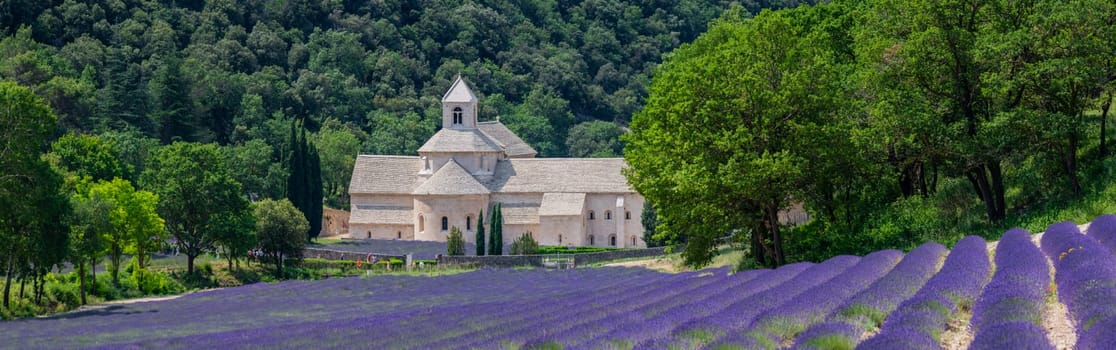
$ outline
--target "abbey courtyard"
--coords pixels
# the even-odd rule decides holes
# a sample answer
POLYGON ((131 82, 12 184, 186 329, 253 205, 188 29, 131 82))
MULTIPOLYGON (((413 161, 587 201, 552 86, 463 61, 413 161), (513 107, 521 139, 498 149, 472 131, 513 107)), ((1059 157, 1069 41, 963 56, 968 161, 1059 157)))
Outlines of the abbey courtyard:
POLYGON ((442 128, 418 149, 418 156, 359 155, 356 160, 349 189, 351 207, 349 234, 351 238, 445 241, 452 227, 460 228, 467 242, 474 243, 479 215, 485 215, 486 226, 493 207, 499 202, 503 219, 503 240, 506 245, 529 231, 541 245, 625 247, 645 247, 640 219, 645 199, 631 187, 621 170, 627 166, 623 158, 535 158, 537 152, 498 120, 478 122, 478 100, 464 79, 458 77, 442 98, 442 128))

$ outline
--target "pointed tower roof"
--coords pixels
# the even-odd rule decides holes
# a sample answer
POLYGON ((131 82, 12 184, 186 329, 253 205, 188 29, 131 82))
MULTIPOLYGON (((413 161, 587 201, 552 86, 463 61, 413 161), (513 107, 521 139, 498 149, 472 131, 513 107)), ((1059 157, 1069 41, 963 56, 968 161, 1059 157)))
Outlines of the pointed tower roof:
POLYGON ((416 195, 457 195, 486 194, 490 193, 487 187, 481 184, 469 173, 455 161, 452 158, 428 179, 416 188, 412 193, 416 195))
POLYGON ((458 75, 448 91, 447 91, 443 97, 442 102, 477 102, 477 98, 460 75, 458 75))

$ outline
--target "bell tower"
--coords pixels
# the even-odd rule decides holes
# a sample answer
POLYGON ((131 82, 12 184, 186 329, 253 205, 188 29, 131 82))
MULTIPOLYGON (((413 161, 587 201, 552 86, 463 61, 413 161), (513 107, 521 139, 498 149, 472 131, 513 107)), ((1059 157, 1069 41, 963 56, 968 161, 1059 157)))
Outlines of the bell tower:
POLYGON ((459 74, 448 91, 445 94, 442 99, 443 129, 477 129, 477 108, 478 102, 477 98, 459 74))

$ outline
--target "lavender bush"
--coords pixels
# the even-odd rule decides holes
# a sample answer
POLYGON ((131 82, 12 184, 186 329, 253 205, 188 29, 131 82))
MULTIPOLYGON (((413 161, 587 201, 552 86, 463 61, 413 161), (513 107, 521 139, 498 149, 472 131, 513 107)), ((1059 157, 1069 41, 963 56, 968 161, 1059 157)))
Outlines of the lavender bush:
POLYGON ((987 252, 987 243, 980 237, 970 236, 962 239, 954 247, 939 272, 932 277, 912 298, 904 302, 886 319, 879 334, 858 345, 856 349, 896 349, 898 344, 908 344, 898 348, 917 349, 939 349, 938 338, 952 315, 956 313, 959 307, 967 307, 980 292, 987 280, 991 269, 991 264, 987 252))
MULTIPOLYGON (((1112 252, 1091 236, 1082 235, 1074 223, 1065 222, 1051 225, 1047 230, 1042 239, 1043 250, 1053 263, 1056 271, 1055 278, 1059 299, 1067 306, 1070 316, 1074 319, 1079 341, 1077 348, 1082 350, 1097 349, 1106 349, 1109 347, 1089 347, 1093 344, 1102 343, 1103 336, 1096 334, 1111 332, 1112 329, 1094 330, 1094 325, 1114 323, 1110 319, 1116 317, 1116 258, 1112 252)), ((1104 219, 1098 227, 1098 232, 1106 229, 1107 222, 1104 219)))
POLYGON ((1096 218, 1091 222, 1087 230, 1087 234, 1095 239, 1116 255, 1116 215, 1108 215, 1103 215, 1096 218))
MULTIPOLYGON (((1031 241, 1031 234, 1025 230, 1016 228, 1005 233, 998 244, 995 257, 996 271, 991 280, 975 303, 971 325, 975 332, 975 338, 970 349, 1003 349, 1005 345, 1025 339, 1029 349, 1054 349, 1039 326, 1042 322, 1042 314, 1045 303, 1046 288, 1050 281, 1050 273, 1046 258, 1040 250, 1031 241)), ((1020 348, 1010 346, 1006 348, 1020 348)))

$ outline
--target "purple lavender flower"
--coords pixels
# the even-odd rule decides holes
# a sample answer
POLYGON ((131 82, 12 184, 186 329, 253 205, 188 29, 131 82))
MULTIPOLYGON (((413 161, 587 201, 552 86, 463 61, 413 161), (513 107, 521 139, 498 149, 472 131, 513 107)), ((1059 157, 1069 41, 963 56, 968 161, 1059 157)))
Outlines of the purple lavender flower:
MULTIPOLYGON (((1103 337, 1095 334, 1093 328, 1099 324, 1109 324, 1104 321, 1116 316, 1116 256, 1092 236, 1082 235, 1072 223, 1065 222, 1052 225, 1048 228, 1042 240, 1043 250, 1053 263, 1056 271, 1055 278, 1059 299, 1066 305, 1070 315, 1076 322, 1079 343, 1087 342, 1078 349, 1089 349, 1089 344, 1104 343, 1103 337)), ((1110 219, 1098 218, 1096 236, 1106 230, 1110 219)), ((1106 329, 1100 332, 1108 332, 1112 329, 1106 329)))
POLYGON ((825 349, 842 345, 848 348, 852 348, 858 341, 863 330, 862 328, 856 325, 844 322, 836 321, 838 322, 828 322, 816 324, 798 336, 792 349, 796 350, 825 349))
POLYGON ((998 323, 988 326, 980 332, 970 345, 969 350, 994 350, 1005 349, 1028 350, 1051 350, 1055 349, 1048 340, 1042 328, 1030 322, 1010 322, 998 323))
POLYGON ((1089 226, 1086 233, 1098 241, 1116 255, 1116 215, 1102 215, 1094 219, 1089 226))
MULTIPOLYGON (((1036 326, 1041 324, 1044 305, 1045 289, 1050 280, 1050 272, 1045 256, 1031 241, 1030 233, 1022 229, 1011 229, 1004 234, 997 248, 995 260, 997 269, 991 281, 985 288, 975 305, 971 325, 976 330, 974 348, 991 349, 1001 345, 1008 345, 1013 333, 1032 344, 1029 348, 1040 349, 1053 348, 1042 329, 1036 326)), ((1010 346, 1006 348, 1020 348, 1010 346)))

